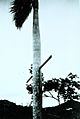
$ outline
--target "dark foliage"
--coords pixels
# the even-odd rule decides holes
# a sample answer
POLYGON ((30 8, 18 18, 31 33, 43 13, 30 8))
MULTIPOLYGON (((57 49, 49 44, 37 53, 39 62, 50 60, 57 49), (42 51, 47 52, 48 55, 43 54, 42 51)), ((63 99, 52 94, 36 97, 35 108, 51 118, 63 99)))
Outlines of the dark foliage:
POLYGON ((71 100, 71 99, 75 99, 79 100, 80 99, 80 95, 77 93, 76 89, 80 90, 78 89, 80 89, 80 85, 78 81, 74 81, 73 79, 80 78, 76 76, 78 75, 74 75, 71 73, 64 79, 60 78, 61 80, 61 82, 59 90, 58 90, 60 95, 63 97, 64 101, 71 100))
MULTIPOLYGON (((42 118, 45 119, 80 119, 80 103, 76 101, 72 100, 68 101, 67 102, 60 105, 54 107, 50 107, 44 108, 42 110, 42 118)), ((32 107, 23 106, 19 105, 17 105, 14 103, 10 102, 6 100, 0 100, 0 119, 27 119, 25 118, 30 119, 32 119, 32 107)))
POLYGON ((23 106, 25 107, 18 105, 17 105, 14 103, 10 102, 6 100, 0 100, 0 119, 26 119, 27 116, 27 119, 32 119, 32 108, 31 107, 23 106))
MULTIPOLYGON (((52 80, 50 80, 44 81, 44 78, 43 78, 42 83, 42 93, 43 93, 45 97, 51 97, 57 100, 59 103, 60 105, 60 98, 63 98, 64 100, 64 102, 68 100, 75 99, 79 100, 80 98, 80 94, 77 93, 76 89, 80 90, 80 82, 78 81, 74 81, 73 79, 79 78, 76 74, 74 75, 71 73, 69 73, 67 77, 63 79, 64 78, 55 79, 57 78, 52 78, 52 80), (53 96, 54 94, 53 90, 54 91, 57 93, 57 98, 56 98, 53 96), (44 93, 48 92, 50 92, 48 93, 52 96, 49 96, 44 93)), ((32 84, 30 84, 26 83, 26 89, 28 90, 29 94, 30 94, 34 93, 32 91, 32 84)), ((32 69, 33 68, 29 69, 31 72, 32 75, 32 69)), ((42 76, 43 77, 43 74, 42 76)))
POLYGON ((21 28, 26 19, 26 17, 27 19, 31 11, 32 7, 32 0, 15 0, 10 4, 12 5, 11 8, 10 12, 14 14, 14 18, 13 19, 15 22, 15 24, 17 28, 21 28))

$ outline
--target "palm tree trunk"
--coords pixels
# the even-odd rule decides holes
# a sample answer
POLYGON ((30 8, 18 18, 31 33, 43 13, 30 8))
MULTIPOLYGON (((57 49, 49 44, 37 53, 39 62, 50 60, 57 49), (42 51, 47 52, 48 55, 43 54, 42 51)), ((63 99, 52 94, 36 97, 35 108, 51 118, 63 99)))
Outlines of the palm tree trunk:
MULTIPOLYGON (((33 119, 41 119, 41 115, 42 105, 42 89, 41 82, 42 84, 40 72, 39 68, 41 64, 41 48, 40 37, 39 24, 38 11, 38 7, 36 7, 33 9, 33 119)), ((38 0, 37 0, 37 4, 36 4, 36 0, 35 0, 35 4, 38 6, 38 0)))

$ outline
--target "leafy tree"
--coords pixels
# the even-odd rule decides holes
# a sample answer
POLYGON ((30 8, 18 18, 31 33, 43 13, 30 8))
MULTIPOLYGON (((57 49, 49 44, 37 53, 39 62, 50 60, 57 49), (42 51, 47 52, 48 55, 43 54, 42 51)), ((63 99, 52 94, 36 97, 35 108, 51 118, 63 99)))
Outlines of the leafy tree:
MULTIPOLYGON (((80 82, 79 81, 75 81, 73 80, 80 77, 77 77, 77 75, 73 75, 72 73, 69 73, 67 77, 63 79, 64 78, 55 79, 57 78, 52 78, 52 80, 50 80, 44 81, 43 79, 42 84, 42 94, 43 92, 44 96, 49 97, 56 99, 59 103, 60 105, 60 98, 63 98, 64 100, 64 102, 68 100, 73 100, 74 99, 79 100, 80 99, 80 95, 77 93, 76 89, 80 90, 80 82), (57 98, 53 96, 54 94, 55 91, 57 94, 57 98), (51 96, 46 95, 46 91, 47 93, 48 91, 51 96)), ((28 85, 27 85, 26 89, 28 90, 30 94, 34 93, 32 91, 32 85, 30 84, 28 85)))
MULTIPOLYGON (((80 89, 80 85, 78 81, 74 81, 74 79, 78 78, 77 75, 73 75, 71 72, 64 80, 64 85, 63 89, 60 93, 64 100, 65 101, 73 99, 77 99, 77 101, 80 97, 80 96, 77 92, 76 89, 79 90, 80 89)), ((63 86, 63 83, 62 84, 63 86)))

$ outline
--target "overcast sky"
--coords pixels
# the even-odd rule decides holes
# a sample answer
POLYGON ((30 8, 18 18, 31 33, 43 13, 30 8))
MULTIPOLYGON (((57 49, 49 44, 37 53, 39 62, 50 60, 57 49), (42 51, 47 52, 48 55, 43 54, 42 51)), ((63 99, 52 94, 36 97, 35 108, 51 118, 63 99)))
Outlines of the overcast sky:
MULTIPOLYGON (((53 56, 51 60, 45 65, 42 70, 44 74, 45 80, 49 80, 53 77, 54 78, 65 77, 71 72, 80 76, 80 7, 79 0, 44 0, 46 1, 41 0, 40 3, 40 9, 39 13, 40 23, 40 29, 42 48, 41 47, 42 55, 42 63, 51 55, 53 56)), ((25 84, 27 80, 30 76, 28 69, 30 68, 30 64, 32 63, 32 12, 31 14, 24 24, 21 30, 17 30, 12 19, 13 18, 12 14, 9 13, 10 7, 10 2, 7 3, 7 0, 3 0, 6 1, 5 4, 1 1, 0 2, 0 99, 6 99, 16 103, 17 104, 21 104, 25 105, 30 102, 30 97, 27 93, 25 84)), ((50 99, 44 99, 43 105, 49 106, 53 106, 56 104, 54 100, 50 99)))

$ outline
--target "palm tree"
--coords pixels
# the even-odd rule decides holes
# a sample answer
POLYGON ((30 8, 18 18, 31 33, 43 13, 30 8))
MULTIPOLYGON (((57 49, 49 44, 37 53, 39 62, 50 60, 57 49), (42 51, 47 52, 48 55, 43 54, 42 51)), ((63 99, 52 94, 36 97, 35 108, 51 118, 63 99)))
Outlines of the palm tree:
POLYGON ((16 27, 20 29, 25 21, 28 17, 33 7, 33 119, 41 119, 41 115, 42 103, 42 90, 41 81, 42 83, 41 79, 40 72, 39 68, 41 63, 41 47, 40 38, 39 23, 39 19, 38 15, 39 5, 38 0, 14 0, 12 3, 11 10, 11 14, 12 12, 14 16, 13 20, 14 19, 16 27))

